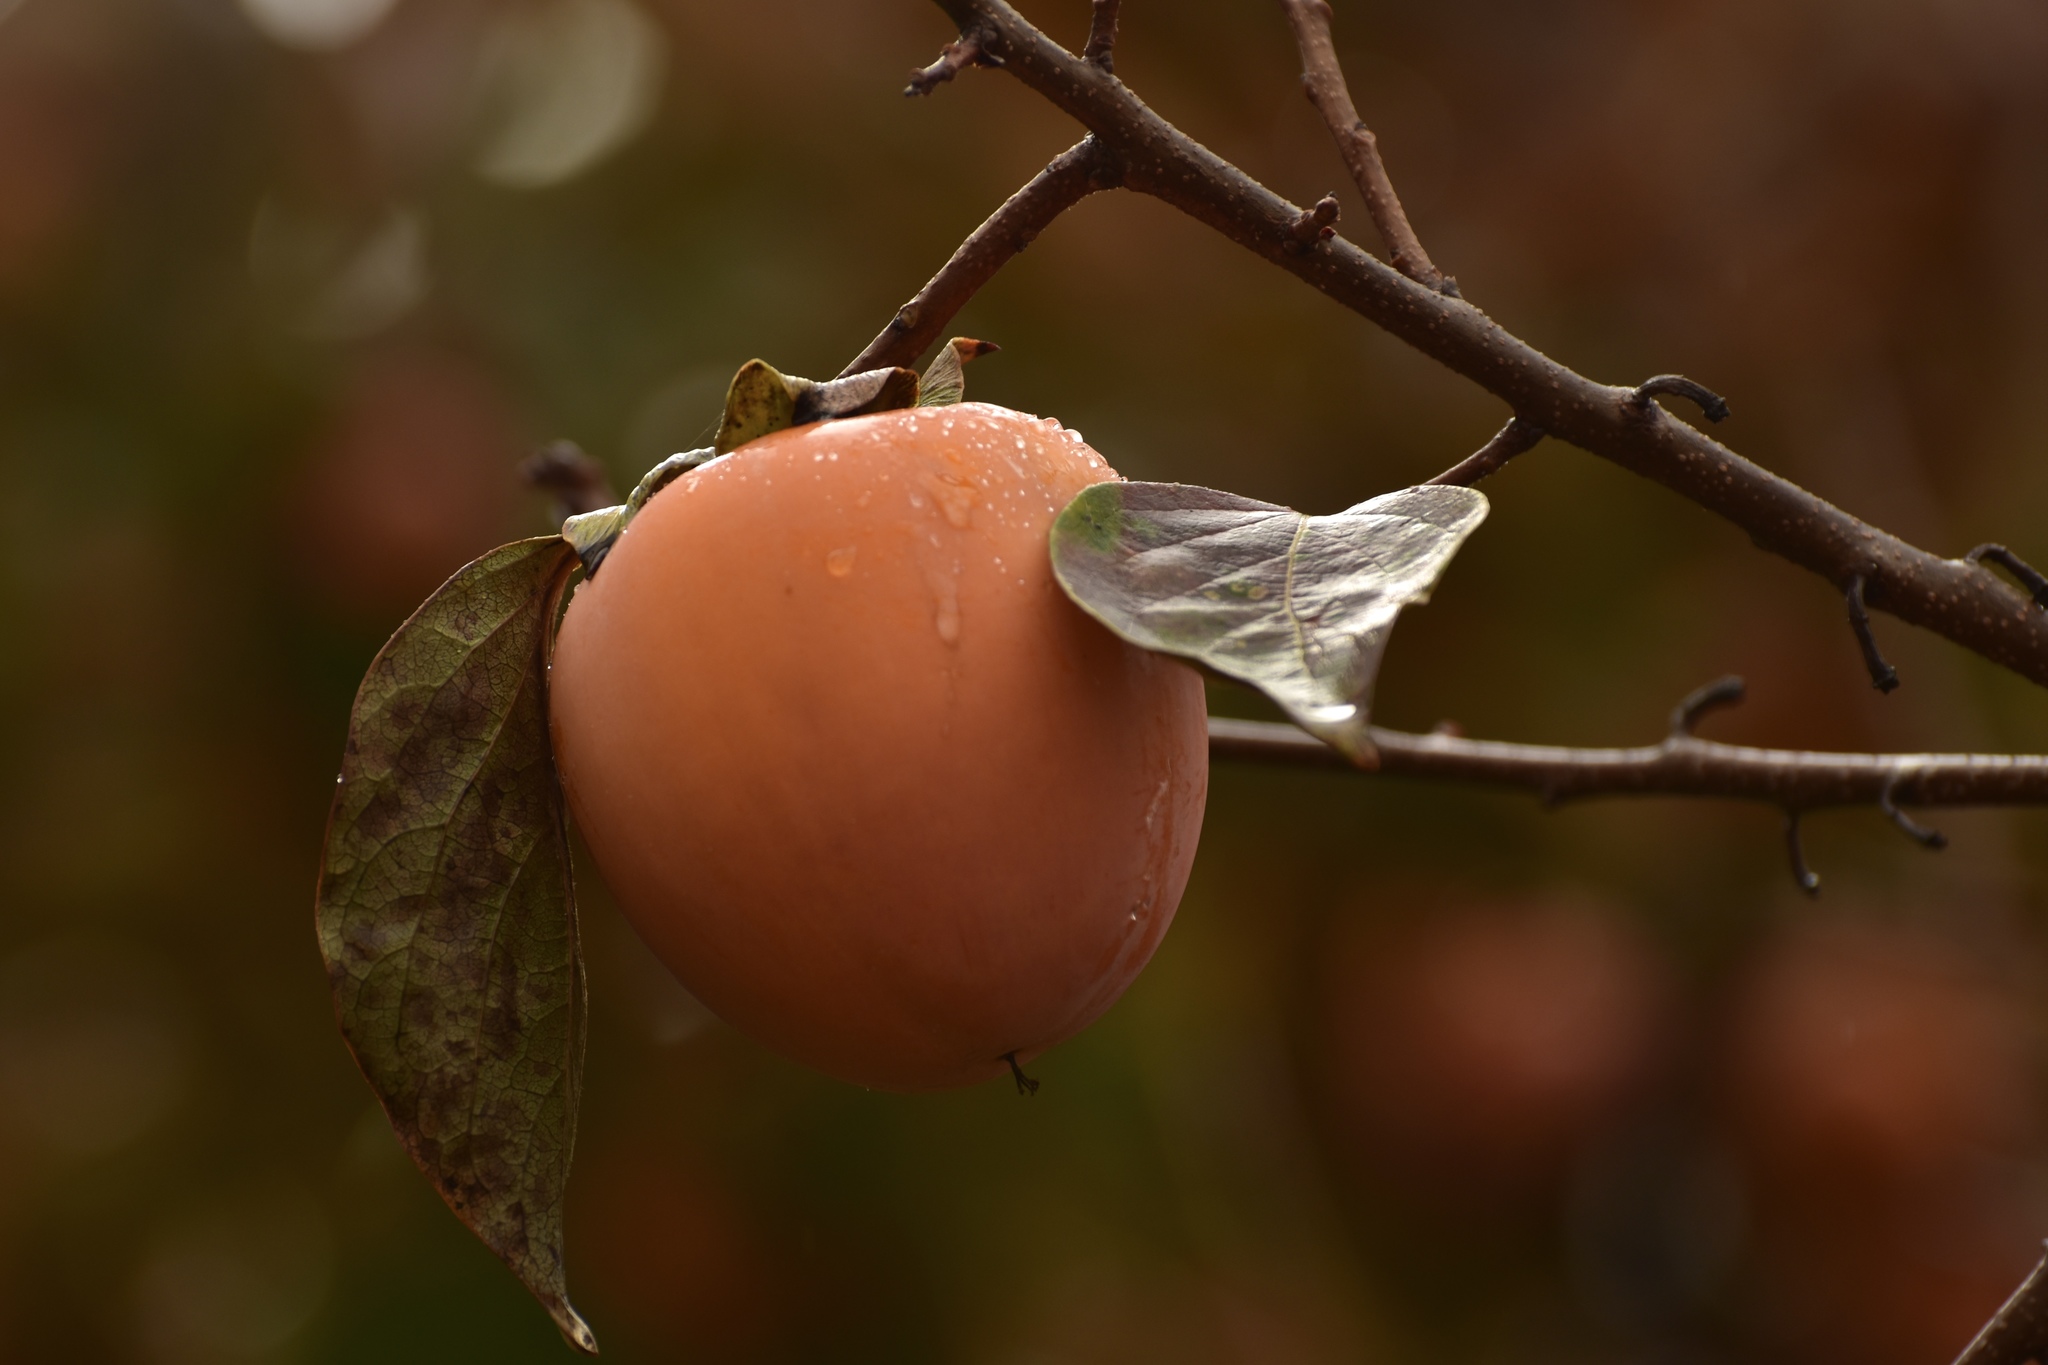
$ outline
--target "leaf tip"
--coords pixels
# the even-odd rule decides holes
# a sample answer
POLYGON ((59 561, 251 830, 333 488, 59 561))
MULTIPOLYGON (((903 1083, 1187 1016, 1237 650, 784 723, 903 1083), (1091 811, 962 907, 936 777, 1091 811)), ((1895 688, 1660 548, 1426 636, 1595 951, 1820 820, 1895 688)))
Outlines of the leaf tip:
POLYGON ((974 359, 1001 350, 995 343, 964 337, 954 337, 941 350, 927 369, 922 379, 917 406, 943 406, 956 404, 964 400, 964 365, 974 359))
POLYGON ((565 1340, 575 1349, 588 1356, 597 1356, 599 1352, 598 1343, 592 1330, 565 1298, 548 1304, 548 1310, 565 1340))

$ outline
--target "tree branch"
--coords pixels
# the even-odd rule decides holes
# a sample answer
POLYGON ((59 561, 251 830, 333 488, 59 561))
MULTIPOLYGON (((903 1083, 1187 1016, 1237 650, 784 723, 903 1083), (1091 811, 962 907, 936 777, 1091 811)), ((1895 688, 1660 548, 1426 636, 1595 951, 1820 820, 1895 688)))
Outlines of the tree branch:
POLYGON ((1519 417, 1511 419, 1485 446, 1450 469, 1426 481, 1430 485, 1471 486, 1496 472, 1512 459, 1532 449, 1547 435, 1538 425, 1519 417))
POLYGON ((1065 51, 1000 0, 936 0, 953 21, 1005 61, 1012 74, 1086 126, 1122 166, 1124 184, 1159 198, 1298 277, 1506 401, 1514 412, 1557 437, 1659 483, 1743 529, 1761 547, 1817 574, 1844 592, 1852 576, 1863 575, 1867 604, 1944 636, 2038 683, 2048 685, 2048 615, 1982 566, 1932 555, 1870 525, 1739 456, 1654 404, 1634 402, 1635 388, 1601 385, 1575 373, 1511 335, 1477 309, 1412 281, 1338 236, 1311 251, 1290 250, 1302 208, 1288 203, 1167 123, 1109 73, 1065 51))
POLYGON ((1015 194, 965 240, 936 275, 894 317, 866 349, 841 372, 842 376, 893 366, 910 366, 940 337, 959 310, 1012 258, 1023 251, 1052 220, 1087 196, 1119 183, 1116 161, 1091 134, 1059 156, 1015 194))
MULTIPOLYGON (((1380 757, 1380 775, 1446 780, 1528 791, 1550 805, 1592 797, 1664 795, 1759 801, 1793 811, 1899 802, 1926 807, 2048 804, 2048 756, 1940 754, 1854 754, 1762 749, 1697 739, 1679 730, 1657 745, 1628 748, 1577 748, 1475 740, 1447 734, 1419 735, 1373 727, 1369 736, 1380 757)), ((1290 725, 1210 718, 1211 758, 1359 772, 1342 754, 1290 725)))
POLYGON ((1326 121, 1396 270, 1428 288, 1456 296, 1458 288, 1430 260, 1407 218, 1379 153, 1376 137, 1357 112, 1334 49, 1331 28, 1332 13, 1327 0, 1279 0, 1292 28, 1302 57, 1304 91, 1326 121))
POLYGON ((959 40, 947 44, 937 59, 926 67, 913 71, 903 92, 908 97, 929 95, 938 85, 952 81, 960 71, 971 65, 1000 66, 1002 60, 984 50, 977 36, 964 33, 959 40))
POLYGON ((1090 31, 1083 52, 1083 58, 1107 72, 1114 72, 1113 53, 1117 35, 1120 0, 1093 0, 1090 31))
POLYGON ((2040 1262, 1958 1358, 1954 1365, 2028 1365, 2048 1357, 2048 1258, 2040 1262))

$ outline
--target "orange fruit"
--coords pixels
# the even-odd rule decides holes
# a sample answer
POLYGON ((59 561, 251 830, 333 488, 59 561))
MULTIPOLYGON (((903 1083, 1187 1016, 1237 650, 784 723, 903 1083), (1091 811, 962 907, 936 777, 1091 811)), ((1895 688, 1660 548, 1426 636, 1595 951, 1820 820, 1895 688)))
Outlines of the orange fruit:
POLYGON ((903 1091, 984 1080, 1085 1028, 1117 998, 1155 950, 1185 889, 1208 787, 1204 690, 1190 667, 1121 643, 1067 600, 1052 576, 1046 535, 1056 514, 1082 487, 1118 476, 1074 432, 1004 408, 964 404, 882 413, 777 432, 676 480, 643 509, 566 611, 553 666, 550 704, 556 751, 572 814, 628 920, 681 981, 726 1020, 787 1055, 850 1082, 903 1091))

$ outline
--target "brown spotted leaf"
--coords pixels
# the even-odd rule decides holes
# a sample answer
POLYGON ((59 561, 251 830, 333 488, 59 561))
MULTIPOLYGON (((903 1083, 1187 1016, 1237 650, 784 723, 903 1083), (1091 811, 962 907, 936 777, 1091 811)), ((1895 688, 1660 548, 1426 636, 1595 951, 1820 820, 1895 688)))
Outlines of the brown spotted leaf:
POLYGON ((572 1344, 594 1354, 596 1340, 567 1299, 562 1254, 562 1208, 581 1082, 584 998, 563 803, 551 754, 546 707, 546 676, 554 615, 577 555, 559 536, 501 546, 459 572, 402 626, 372 664, 357 696, 330 822, 318 895, 318 929, 343 1033, 405 1147, 454 1210, 537 1296, 572 1344))

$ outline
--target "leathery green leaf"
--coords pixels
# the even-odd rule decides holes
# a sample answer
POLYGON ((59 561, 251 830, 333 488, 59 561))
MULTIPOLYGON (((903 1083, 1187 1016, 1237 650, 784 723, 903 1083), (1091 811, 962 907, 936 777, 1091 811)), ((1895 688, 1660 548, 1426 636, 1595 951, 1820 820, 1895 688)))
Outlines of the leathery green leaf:
POLYGON ((1367 733, 1371 694, 1388 635, 1402 607, 1425 601, 1455 552, 1488 512, 1484 495, 1463 487, 1419 486, 1377 497, 1333 516, 1319 517, 1209 489, 1175 484, 1107 482, 1086 489, 1063 510, 1051 532, 1052 563, 1061 585, 1080 606, 1130 643, 1182 657, 1267 693, 1295 723, 1368 768, 1377 762, 1367 733))
POLYGON ((559 536, 501 546, 456 574, 399 629, 372 664, 357 696, 330 821, 317 898, 318 929, 343 1033, 403 1144, 452 1208, 539 1298, 572 1345, 595 1354, 595 1338, 567 1300, 563 1262, 562 1209, 581 1085, 584 991, 563 801, 552 757, 545 702, 554 617, 577 555, 559 536))

